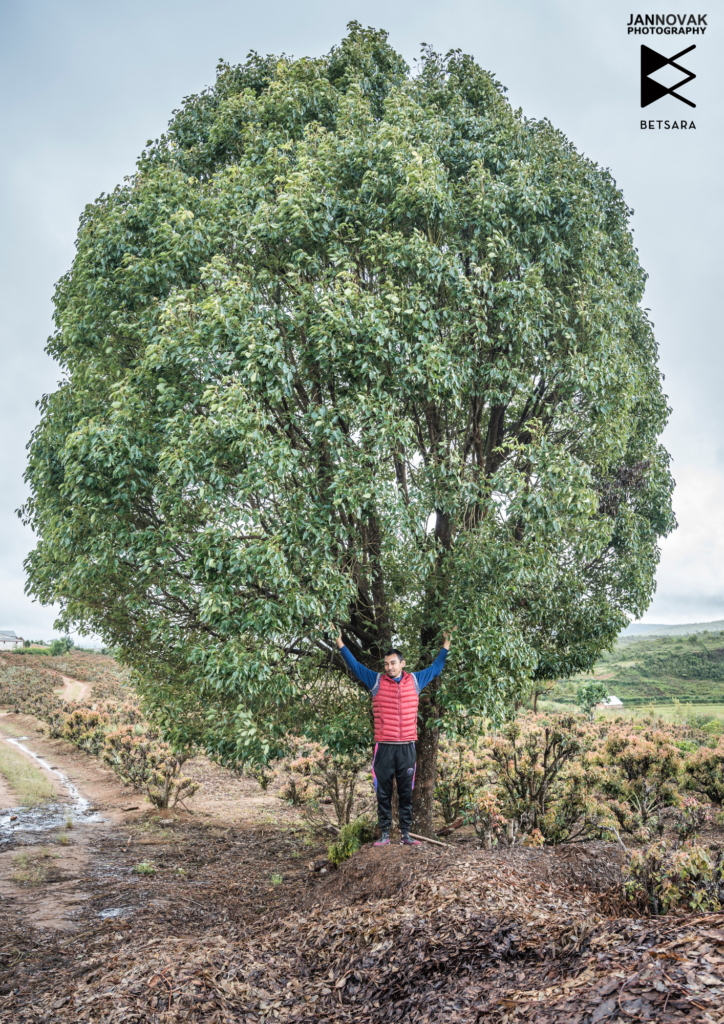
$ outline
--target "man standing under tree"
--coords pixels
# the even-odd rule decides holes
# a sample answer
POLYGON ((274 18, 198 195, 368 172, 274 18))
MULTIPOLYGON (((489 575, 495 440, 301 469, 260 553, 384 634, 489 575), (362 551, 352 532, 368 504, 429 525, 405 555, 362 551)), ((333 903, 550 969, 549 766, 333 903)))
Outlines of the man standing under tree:
POLYGON ((412 793, 415 781, 417 726, 419 695, 426 685, 442 672, 450 646, 450 634, 444 632, 444 644, 433 664, 427 668, 414 674, 405 672, 405 662, 399 649, 391 649, 384 655, 384 673, 376 673, 360 664, 345 645, 340 631, 333 624, 332 629, 338 633, 336 643, 348 668, 372 693, 375 733, 375 744, 372 773, 377 796, 380 837, 375 846, 389 845, 392 808, 393 779, 397 780, 401 842, 402 846, 420 846, 419 842, 410 836, 409 831, 412 821, 412 793))

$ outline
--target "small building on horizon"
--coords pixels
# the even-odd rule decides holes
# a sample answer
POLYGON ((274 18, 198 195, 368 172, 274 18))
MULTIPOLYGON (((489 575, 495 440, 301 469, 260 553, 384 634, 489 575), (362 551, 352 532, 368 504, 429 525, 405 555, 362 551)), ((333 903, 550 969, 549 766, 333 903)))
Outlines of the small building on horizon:
POLYGON ((24 639, 16 635, 14 631, 10 630, 0 630, 0 651, 5 650, 11 650, 24 647, 24 639))
POLYGON ((619 698, 614 695, 610 695, 607 699, 599 703, 598 707, 607 710, 619 710, 623 708, 624 704, 619 698))

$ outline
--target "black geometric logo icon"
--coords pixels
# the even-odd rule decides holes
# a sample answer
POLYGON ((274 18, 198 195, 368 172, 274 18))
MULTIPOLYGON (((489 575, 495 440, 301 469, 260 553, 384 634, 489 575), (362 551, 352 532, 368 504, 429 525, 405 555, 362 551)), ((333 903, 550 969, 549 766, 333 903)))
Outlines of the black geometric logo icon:
POLYGON ((641 108, 645 107, 667 95, 672 96, 692 107, 697 107, 694 103, 679 94, 675 91, 697 77, 687 69, 676 63, 677 59, 696 48, 694 44, 670 58, 665 57, 647 46, 641 45, 641 108), (671 66, 686 76, 672 86, 668 88, 650 77, 654 73, 667 65, 671 66))

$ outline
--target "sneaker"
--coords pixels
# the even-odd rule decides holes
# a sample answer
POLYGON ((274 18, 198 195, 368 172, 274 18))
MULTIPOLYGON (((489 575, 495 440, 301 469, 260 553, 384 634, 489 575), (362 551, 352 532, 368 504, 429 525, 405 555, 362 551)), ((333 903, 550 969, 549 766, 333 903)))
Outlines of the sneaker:
POLYGON ((400 842, 400 845, 407 846, 419 846, 421 845, 420 841, 414 839, 408 834, 402 834, 400 842))
POLYGON ((390 837, 389 832, 382 832, 380 839, 376 841, 373 845, 376 846, 385 846, 390 844, 390 837))

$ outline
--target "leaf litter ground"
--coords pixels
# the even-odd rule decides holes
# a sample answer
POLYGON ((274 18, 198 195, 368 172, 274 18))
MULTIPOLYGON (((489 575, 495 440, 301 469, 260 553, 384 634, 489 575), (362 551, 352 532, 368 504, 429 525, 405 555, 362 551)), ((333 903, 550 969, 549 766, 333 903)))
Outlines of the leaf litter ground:
POLYGON ((600 1021, 724 1021, 724 913, 643 919, 630 915, 620 900, 620 858, 617 848, 603 842, 544 850, 480 851, 465 843, 445 849, 364 848, 336 873, 310 873, 306 861, 317 852, 302 846, 302 833, 278 828, 221 828, 178 820, 134 825, 132 830, 103 829, 95 835, 91 875, 81 880, 87 897, 72 934, 26 929, 5 907, 0 954, 0 1022, 42 1021, 165 1022, 329 1021, 492 1022, 524 1021, 596 1024, 600 1021), (132 872, 141 856, 156 869, 151 876, 132 872), (272 873, 283 875, 281 884, 272 884, 272 873))

